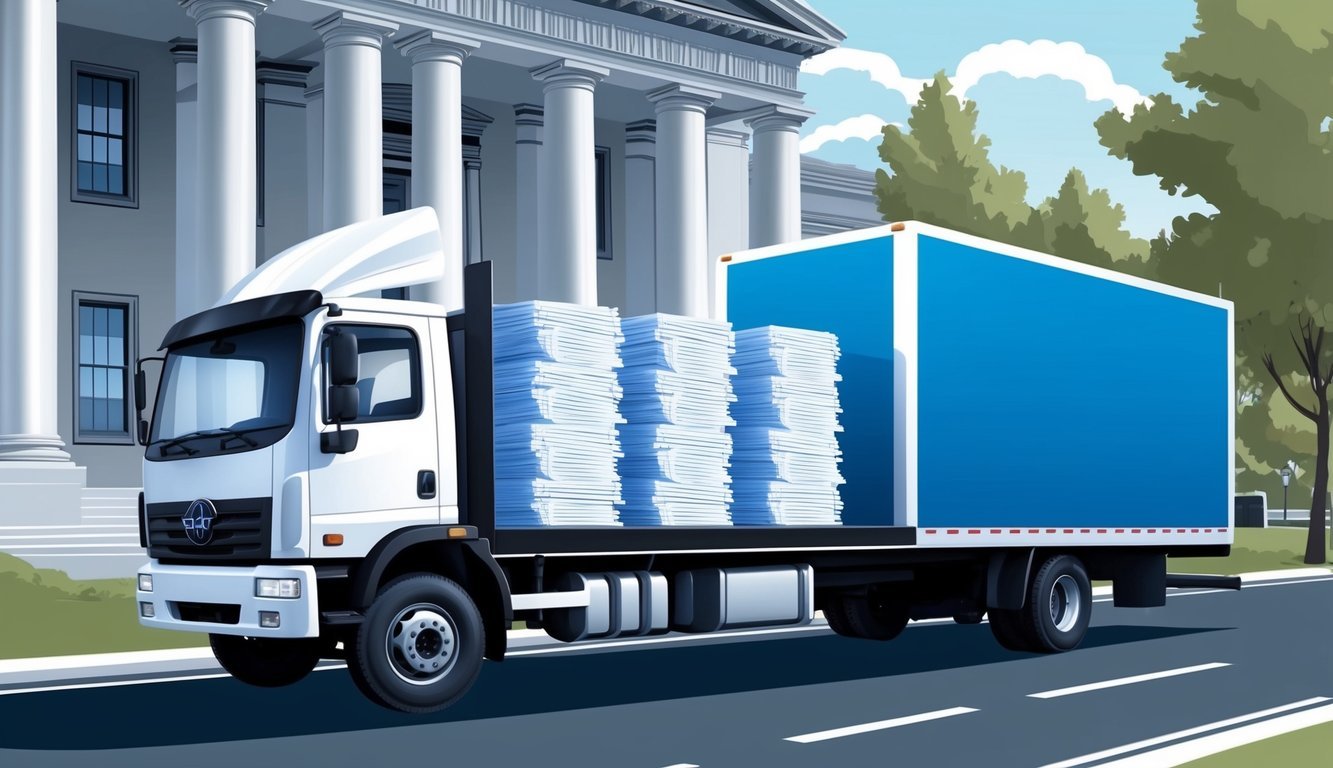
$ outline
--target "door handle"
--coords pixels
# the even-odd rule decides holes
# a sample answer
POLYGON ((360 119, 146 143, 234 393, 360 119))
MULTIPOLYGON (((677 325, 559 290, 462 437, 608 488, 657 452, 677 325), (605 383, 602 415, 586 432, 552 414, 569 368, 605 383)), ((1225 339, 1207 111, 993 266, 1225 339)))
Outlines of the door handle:
POLYGON ((417 494, 420 499, 433 499, 436 495, 436 473, 432 470, 420 470, 417 476, 417 494))

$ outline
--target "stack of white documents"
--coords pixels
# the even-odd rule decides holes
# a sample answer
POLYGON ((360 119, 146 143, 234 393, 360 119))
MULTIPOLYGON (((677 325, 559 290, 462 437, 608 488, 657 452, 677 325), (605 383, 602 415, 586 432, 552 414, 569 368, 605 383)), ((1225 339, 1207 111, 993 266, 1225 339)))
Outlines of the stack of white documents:
POLYGON ((501 526, 568 525, 620 525, 615 508, 623 500, 615 462, 621 455, 616 426, 624 422, 617 407, 622 393, 616 373, 621 364, 618 350, 622 337, 616 309, 536 301, 494 307, 495 464, 496 525, 501 526))
POLYGON ((728 465, 731 448, 729 406, 734 399, 730 388, 732 337, 728 323, 663 314, 656 314, 624 319, 623 367, 619 379, 625 393, 620 410, 628 423, 619 428, 624 455, 619 465, 624 487, 624 501, 619 516, 626 525, 729 525, 730 482, 728 465))
POLYGON ((732 382, 738 400, 731 410, 737 424, 730 429, 733 439, 732 470, 734 499, 730 510, 735 524, 778 525, 835 525, 841 522, 842 503, 838 488, 844 481, 838 470, 841 455, 836 435, 840 431, 837 364, 840 354, 836 336, 823 332, 770 326, 736 332, 733 362, 737 372, 732 382))

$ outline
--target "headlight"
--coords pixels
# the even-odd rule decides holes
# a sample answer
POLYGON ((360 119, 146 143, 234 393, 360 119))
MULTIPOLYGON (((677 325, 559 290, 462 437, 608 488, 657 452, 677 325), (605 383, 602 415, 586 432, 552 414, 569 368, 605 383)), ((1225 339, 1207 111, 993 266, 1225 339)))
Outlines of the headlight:
POLYGON ((301 598, 301 584, 300 579, 290 578, 285 579, 257 578, 255 582, 255 597, 292 599, 301 598))
POLYGON ((138 574, 138 589, 143 592, 153 592, 153 579, 151 574, 138 574))

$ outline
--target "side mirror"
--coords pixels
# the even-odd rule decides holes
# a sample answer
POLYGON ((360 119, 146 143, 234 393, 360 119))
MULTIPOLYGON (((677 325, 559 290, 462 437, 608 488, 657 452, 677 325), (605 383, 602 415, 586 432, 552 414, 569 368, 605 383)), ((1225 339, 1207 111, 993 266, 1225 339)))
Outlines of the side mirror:
POLYGON ((140 367, 136 372, 134 378, 134 391, 135 403, 137 412, 141 414, 146 408, 147 393, 145 372, 140 367))
POLYGON ((328 380, 331 385, 338 386, 355 385, 359 377, 359 363, 357 338, 353 333, 341 332, 329 337, 328 374, 328 380))
POLYGON ((359 390, 355 385, 333 384, 328 389, 328 412, 330 421, 337 423, 355 420, 358 416, 359 406, 359 390))

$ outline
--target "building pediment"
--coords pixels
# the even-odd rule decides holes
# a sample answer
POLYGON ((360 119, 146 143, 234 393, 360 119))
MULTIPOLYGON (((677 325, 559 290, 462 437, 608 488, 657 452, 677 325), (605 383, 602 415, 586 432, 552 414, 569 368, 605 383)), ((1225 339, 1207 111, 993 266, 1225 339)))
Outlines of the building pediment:
POLYGON ((836 46, 846 37, 844 32, 801 0, 576 0, 583 3, 600 6, 761 46, 794 52, 806 56, 817 54, 836 46))

